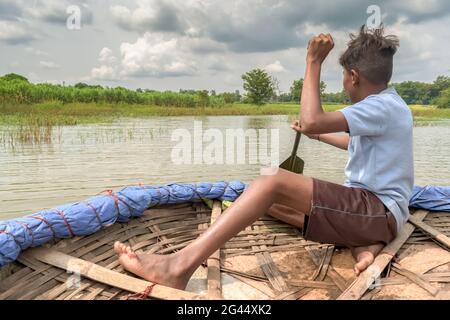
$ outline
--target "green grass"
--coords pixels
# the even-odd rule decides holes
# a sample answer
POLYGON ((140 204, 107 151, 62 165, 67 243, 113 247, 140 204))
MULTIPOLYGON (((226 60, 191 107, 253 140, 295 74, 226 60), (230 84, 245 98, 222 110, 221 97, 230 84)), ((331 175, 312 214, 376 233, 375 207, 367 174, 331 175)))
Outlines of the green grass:
POLYGON ((414 105, 410 106, 410 107, 412 111, 414 118, 415 121, 428 121, 445 120, 449 120, 450 118, 450 108, 439 108, 432 106, 414 105))
MULTIPOLYGON (((4 104, 0 105, 0 124, 7 125, 52 126, 73 125, 91 123, 100 123, 111 122, 120 118, 135 118, 161 116, 203 116, 226 115, 289 115, 293 117, 297 116, 299 112, 299 106, 296 104, 271 104, 260 106, 245 104, 238 104, 226 105, 218 107, 169 107, 145 105, 121 104, 101 104, 79 103, 62 104, 60 103, 50 102, 30 105, 20 105, 4 104)), ((410 106, 416 121, 428 121, 450 119, 450 109, 440 109, 428 106, 416 106, 410 106)), ((324 105, 325 111, 335 111, 344 107, 343 105, 324 105)))
MULTIPOLYGON (((279 104, 271 104, 260 106, 245 104, 235 104, 212 107, 170 107, 135 104, 113 104, 79 103, 62 104, 55 102, 28 105, 0 104, 0 125, 10 127, 0 133, 0 144, 14 147, 23 144, 34 144, 38 145, 51 142, 55 137, 54 129, 62 126, 83 124, 102 123, 109 123, 122 118, 135 118, 177 116, 215 116, 224 115, 228 116, 237 115, 288 115, 290 120, 298 118, 299 106, 293 103, 279 104)), ((416 123, 423 124, 432 123, 436 121, 450 119, 450 109, 439 109, 435 107, 415 105, 411 107, 416 123)), ((344 107, 343 105, 331 104, 323 106, 326 111, 335 111, 344 107)))

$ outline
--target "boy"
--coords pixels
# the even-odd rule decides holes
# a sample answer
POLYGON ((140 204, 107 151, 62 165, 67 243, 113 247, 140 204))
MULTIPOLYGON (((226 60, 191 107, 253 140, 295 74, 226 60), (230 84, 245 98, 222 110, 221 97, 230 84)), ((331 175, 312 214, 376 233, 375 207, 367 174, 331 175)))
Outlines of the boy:
POLYGON ((129 247, 117 242, 114 246, 120 262, 128 270, 152 282, 184 290, 193 273, 209 256, 239 232, 266 213, 304 230, 305 239, 350 247, 356 260, 354 270, 357 275, 369 267, 383 247, 394 239, 407 220, 409 214, 408 205, 413 185, 413 158, 412 135, 413 122, 410 110, 394 89, 389 89, 388 84, 392 76, 393 58, 398 46, 397 37, 384 36, 382 28, 370 31, 363 27, 357 36, 352 35, 347 49, 339 60, 344 69, 343 86, 353 105, 336 112, 325 113, 321 106, 319 89, 321 65, 334 46, 332 36, 321 34, 309 42, 302 98, 301 120, 294 123, 292 128, 320 141, 349 151, 349 161, 346 169, 347 181, 343 186, 296 174, 279 169, 273 169, 273 174, 258 177, 226 212, 201 236, 182 250, 170 255, 135 254, 129 247), (337 132, 346 132, 348 135, 332 135, 337 132))

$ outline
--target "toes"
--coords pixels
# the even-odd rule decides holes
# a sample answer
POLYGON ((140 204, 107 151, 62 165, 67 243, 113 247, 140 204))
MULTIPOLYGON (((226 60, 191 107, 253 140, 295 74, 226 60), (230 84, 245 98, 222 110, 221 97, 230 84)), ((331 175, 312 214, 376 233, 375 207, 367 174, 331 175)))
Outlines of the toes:
POLYGON ((115 252, 119 255, 121 255, 125 253, 127 253, 126 248, 126 246, 122 243, 118 241, 116 243, 115 241, 114 248, 115 252))
POLYGON ((129 258, 137 258, 137 254, 130 248, 132 247, 127 246, 125 249, 127 254, 129 258))
POLYGON ((359 276, 363 270, 363 266, 360 265, 360 263, 356 264, 354 267, 354 271, 356 276, 359 276))
POLYGON ((356 265, 355 263, 354 270, 356 275, 358 276, 363 272, 370 266, 372 262, 368 259, 364 259, 366 260, 359 261, 356 265))
POLYGON ((117 253, 115 254, 120 254, 118 255, 122 254, 121 245, 121 243, 117 241, 117 242, 114 243, 114 251, 117 253))

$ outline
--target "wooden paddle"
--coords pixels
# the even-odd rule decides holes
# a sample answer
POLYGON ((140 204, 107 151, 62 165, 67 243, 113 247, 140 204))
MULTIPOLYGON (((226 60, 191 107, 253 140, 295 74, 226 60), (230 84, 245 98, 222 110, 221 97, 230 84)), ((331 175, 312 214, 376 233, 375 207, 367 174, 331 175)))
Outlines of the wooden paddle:
MULTIPOLYGON (((301 134, 302 133, 298 132, 297 133, 294 145, 291 156, 280 165, 279 167, 288 171, 299 174, 303 174, 304 168, 305 163, 303 159, 302 159, 297 156, 297 153, 301 138, 301 134)), ((232 202, 226 201, 222 201, 223 209, 225 210, 229 207, 231 206, 232 202)))
POLYGON ((284 169, 291 172, 299 174, 303 174, 304 168, 305 163, 303 159, 302 159, 297 156, 297 153, 301 138, 301 134, 302 133, 298 132, 297 133, 294 145, 291 156, 280 165, 280 168, 284 169))

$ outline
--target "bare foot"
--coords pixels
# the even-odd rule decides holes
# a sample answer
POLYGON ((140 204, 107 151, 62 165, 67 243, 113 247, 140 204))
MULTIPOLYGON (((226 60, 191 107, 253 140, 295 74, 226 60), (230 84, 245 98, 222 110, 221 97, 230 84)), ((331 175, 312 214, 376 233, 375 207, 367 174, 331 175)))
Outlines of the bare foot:
POLYGON ((129 247, 117 241, 114 245, 114 249, 122 266, 127 270, 151 282, 177 289, 184 290, 192 274, 187 273, 183 271, 182 266, 177 259, 175 255, 164 255, 142 254, 137 254, 129 247))
POLYGON ((384 246, 383 244, 374 245, 363 247, 352 248, 351 250, 353 255, 357 262, 354 267, 355 274, 358 276, 364 271, 371 265, 372 265, 374 261, 376 256, 380 253, 384 246))

